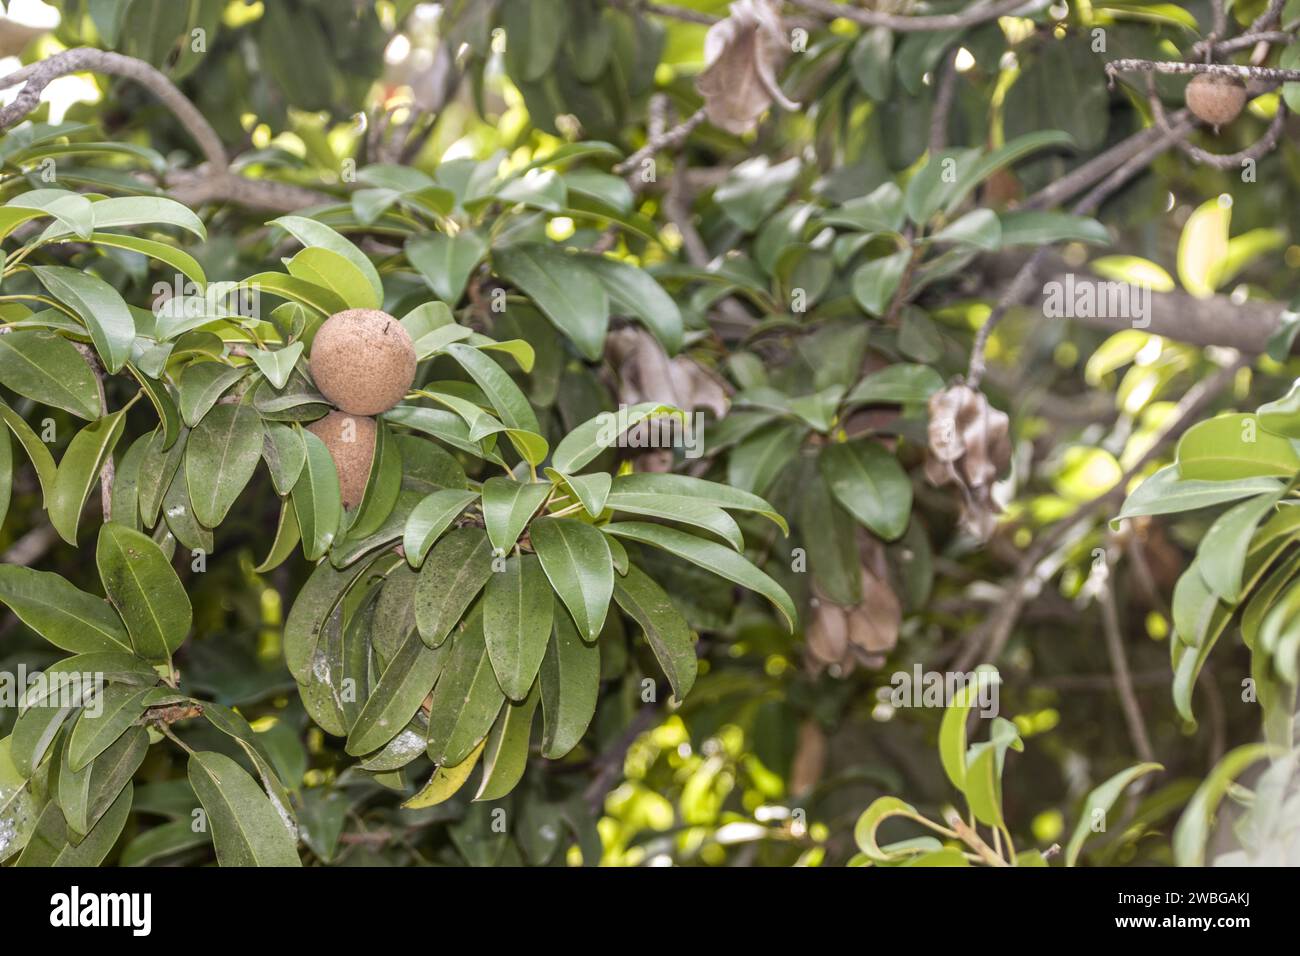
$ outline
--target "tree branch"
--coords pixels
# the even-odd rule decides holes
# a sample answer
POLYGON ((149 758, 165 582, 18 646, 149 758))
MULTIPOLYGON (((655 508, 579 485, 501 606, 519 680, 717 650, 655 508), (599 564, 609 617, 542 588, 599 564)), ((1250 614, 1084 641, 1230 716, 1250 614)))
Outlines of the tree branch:
POLYGON ((794 5, 829 20, 843 18, 868 27, 886 27, 897 32, 934 32, 961 29, 1012 14, 1026 15, 1047 6, 1048 0, 1000 0, 996 2, 977 4, 959 13, 925 16, 911 16, 886 13, 824 0, 790 0, 794 5))

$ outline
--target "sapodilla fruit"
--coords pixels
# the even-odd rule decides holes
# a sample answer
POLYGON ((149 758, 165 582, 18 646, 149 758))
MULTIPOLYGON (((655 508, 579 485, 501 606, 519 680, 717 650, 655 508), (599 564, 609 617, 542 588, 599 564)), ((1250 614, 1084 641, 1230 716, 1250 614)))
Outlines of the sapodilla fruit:
POLYGON ((371 418, 333 410, 322 418, 308 424, 307 429, 323 441, 331 456, 338 474, 342 501, 345 508, 354 508, 362 501, 371 469, 376 443, 376 422, 371 418))
POLYGON ((1247 91, 1241 80, 1232 76, 1208 73, 1197 73, 1188 84, 1185 91, 1185 101, 1188 108, 1195 116, 1217 128, 1229 124, 1239 116, 1247 100, 1247 91))
POLYGON ((410 388, 416 372, 416 352, 410 335, 396 319, 382 311, 370 309, 350 309, 333 315, 322 324, 315 337, 310 357, 310 373, 321 394, 342 411, 355 415, 377 415, 394 407, 410 388))

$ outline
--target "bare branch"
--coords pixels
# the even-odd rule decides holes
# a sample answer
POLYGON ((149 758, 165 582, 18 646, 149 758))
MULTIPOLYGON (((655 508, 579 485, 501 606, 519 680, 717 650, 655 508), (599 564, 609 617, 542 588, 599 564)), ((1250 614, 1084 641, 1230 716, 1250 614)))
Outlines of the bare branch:
POLYGON ((824 0, 790 0, 794 5, 830 20, 842 18, 870 27, 882 26, 898 32, 934 32, 960 29, 1014 14, 1025 15, 1047 6, 1047 0, 1000 0, 996 2, 977 4, 959 13, 927 16, 911 16, 886 13, 824 0))

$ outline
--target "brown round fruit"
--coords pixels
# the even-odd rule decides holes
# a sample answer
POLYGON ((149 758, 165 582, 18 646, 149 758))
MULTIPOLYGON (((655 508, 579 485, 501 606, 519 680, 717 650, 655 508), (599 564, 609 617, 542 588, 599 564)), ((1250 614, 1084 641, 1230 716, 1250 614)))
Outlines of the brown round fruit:
POLYGON ((1247 92, 1243 83, 1235 77, 1208 73, 1199 73, 1188 83, 1185 93, 1186 105, 1195 116, 1217 128, 1231 123, 1241 112, 1247 100, 1247 92))
POLYGON ((412 384, 416 369, 416 352, 409 332, 395 319, 383 311, 368 309, 352 309, 332 315, 317 331, 310 356, 310 373, 321 394, 342 411, 355 415, 376 415, 390 409, 401 400, 412 384))
POLYGON ((322 418, 308 424, 307 429, 323 441, 329 451, 338 475, 343 506, 350 509, 356 507, 363 498, 370 472, 376 444, 376 423, 372 418, 333 411, 322 418))

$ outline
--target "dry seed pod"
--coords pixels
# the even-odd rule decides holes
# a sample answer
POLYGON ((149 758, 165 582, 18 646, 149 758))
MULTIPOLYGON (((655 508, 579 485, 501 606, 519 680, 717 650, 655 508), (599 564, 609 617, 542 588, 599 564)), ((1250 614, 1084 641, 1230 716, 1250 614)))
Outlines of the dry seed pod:
POLYGON ((396 319, 382 311, 369 309, 351 309, 334 314, 317 330, 310 357, 310 373, 321 394, 341 410, 353 415, 376 415, 388 410, 401 401, 413 382, 416 369, 416 352, 410 335, 396 319))
POLYGON ((928 450, 925 466, 926 478, 936 486, 957 485, 963 493, 961 524, 981 541, 992 535, 996 515, 1000 510, 992 498, 992 485, 1009 466, 1011 455, 1008 415, 992 407, 981 393, 963 384, 956 384, 933 395, 929 401, 928 450))
POLYGON ((1186 105, 1195 116, 1217 128, 1229 124, 1239 116, 1247 100, 1247 92, 1244 84, 1237 77, 1210 73, 1197 73, 1188 84, 1185 91, 1186 105))
POLYGON ((338 475, 343 506, 350 509, 360 504, 368 482, 376 444, 376 423, 372 418, 333 411, 305 427, 324 442, 334 462, 338 475))
POLYGON ((696 81, 697 89, 705 99, 705 110, 710 123, 737 136, 751 129, 765 110, 774 102, 787 110, 797 110, 800 105, 789 100, 777 84, 776 71, 790 48, 780 17, 779 4, 772 0, 738 0, 729 6, 729 16, 710 27, 705 39, 705 68, 696 81))

